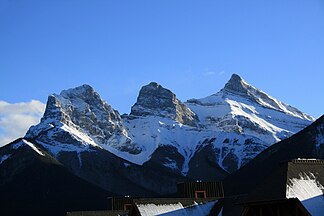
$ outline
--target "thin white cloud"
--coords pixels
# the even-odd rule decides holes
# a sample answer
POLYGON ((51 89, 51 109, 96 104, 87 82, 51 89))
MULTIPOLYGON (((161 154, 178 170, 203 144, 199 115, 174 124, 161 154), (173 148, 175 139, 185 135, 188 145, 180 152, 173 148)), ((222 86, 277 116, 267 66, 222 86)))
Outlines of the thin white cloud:
POLYGON ((221 71, 217 74, 220 75, 226 74, 225 73, 225 71, 221 71))
POLYGON ((211 76, 217 74, 213 71, 208 71, 204 74, 207 76, 211 76))
POLYGON ((36 100, 32 100, 31 102, 27 102, 15 103, 12 104, 5 101, 0 101, 0 147, 20 137, 24 136, 27 131, 31 125, 37 124, 40 120, 43 114, 45 109, 45 105, 41 102, 36 100))
POLYGON ((226 73, 224 72, 226 71, 214 72, 216 71, 211 71, 207 69, 204 74, 206 76, 213 76, 217 75, 221 76, 226 73))

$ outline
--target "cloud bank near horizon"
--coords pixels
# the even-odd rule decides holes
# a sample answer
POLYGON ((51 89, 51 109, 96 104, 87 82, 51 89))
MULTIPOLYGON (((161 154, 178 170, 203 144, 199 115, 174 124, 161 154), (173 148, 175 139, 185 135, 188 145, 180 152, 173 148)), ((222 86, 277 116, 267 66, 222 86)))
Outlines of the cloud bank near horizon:
POLYGON ((11 142, 12 141, 20 137, 23 137, 31 125, 37 124, 40 120, 45 110, 45 104, 37 100, 31 100, 30 102, 10 103, 0 100, 0 147, 11 142))

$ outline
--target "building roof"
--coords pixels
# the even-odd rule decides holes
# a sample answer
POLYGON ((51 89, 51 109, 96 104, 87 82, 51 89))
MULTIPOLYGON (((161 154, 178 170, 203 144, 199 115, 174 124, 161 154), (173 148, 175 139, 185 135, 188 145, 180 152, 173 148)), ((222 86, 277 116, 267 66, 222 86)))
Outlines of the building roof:
POLYGON ((292 198, 290 199, 269 200, 267 201, 255 202, 243 203, 244 207, 241 216, 255 215, 256 212, 260 213, 261 211, 263 215, 269 215, 269 214, 273 215, 274 212, 278 213, 275 215, 280 215, 293 216, 297 215, 304 216, 309 216, 311 215, 307 210, 297 198, 292 198))
POLYGON ((247 196, 243 203, 249 203, 273 200, 280 200, 290 198, 298 198, 306 209, 313 215, 324 215, 324 198, 323 194, 324 190, 324 160, 302 159, 295 159, 287 163, 282 163, 262 182, 247 196))
POLYGON ((162 214, 166 216, 169 215, 183 215, 181 216, 190 215, 209 215, 210 211, 217 202, 217 200, 211 199, 191 199, 177 198, 173 199, 165 198, 152 198, 148 199, 138 199, 134 200, 134 207, 136 208, 131 210, 137 211, 139 215, 145 216, 158 215, 162 214))
POLYGON ((76 211, 72 212, 67 212, 66 216, 123 216, 128 214, 128 211, 76 211))

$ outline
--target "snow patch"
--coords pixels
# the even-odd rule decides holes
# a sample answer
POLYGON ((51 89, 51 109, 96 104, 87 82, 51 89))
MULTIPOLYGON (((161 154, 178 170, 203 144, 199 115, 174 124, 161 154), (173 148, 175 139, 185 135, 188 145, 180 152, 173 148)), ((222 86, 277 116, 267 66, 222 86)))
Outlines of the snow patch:
POLYGON ((123 164, 126 168, 131 166, 131 164, 126 162, 123 163, 123 164))
POLYGON ((9 158, 10 158, 11 154, 6 154, 8 155, 2 155, 4 156, 0 157, 0 164, 1 164, 6 160, 9 158))
POLYGON ((165 158, 166 162, 164 163, 163 164, 163 165, 169 168, 174 170, 177 169, 178 169, 177 164, 177 162, 176 161, 171 159, 168 157, 165 158))
POLYGON ((92 139, 87 135, 72 127, 70 127, 65 124, 64 123, 62 127, 61 125, 61 129, 62 129, 74 135, 75 138, 79 141, 83 141, 83 143, 89 144, 96 147, 101 147, 92 140, 94 139, 92 139))
POLYGON ((28 140, 23 139, 23 143, 24 142, 29 146, 36 152, 40 155, 43 156, 45 156, 45 154, 38 149, 35 145, 30 142, 26 141, 28 140))
POLYGON ((223 207, 222 207, 220 212, 219 212, 218 216, 223 216, 223 207))
POLYGON ((34 144, 24 139, 22 139, 22 141, 18 143, 13 145, 13 148, 16 149, 17 149, 23 145, 26 145, 33 149, 36 153, 42 156, 45 156, 45 154, 38 149, 34 144))
POLYGON ((78 159, 79 163, 79 168, 83 167, 82 166, 82 163, 81 152, 77 152, 78 159))

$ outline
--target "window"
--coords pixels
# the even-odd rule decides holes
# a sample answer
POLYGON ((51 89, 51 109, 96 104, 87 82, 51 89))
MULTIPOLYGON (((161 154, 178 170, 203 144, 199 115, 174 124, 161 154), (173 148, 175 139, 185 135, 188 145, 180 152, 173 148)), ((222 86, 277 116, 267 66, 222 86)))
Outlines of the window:
POLYGON ((195 191, 195 198, 206 198, 206 191, 195 191))
POLYGON ((124 209, 125 211, 130 210, 132 205, 130 204, 124 204, 124 209))

